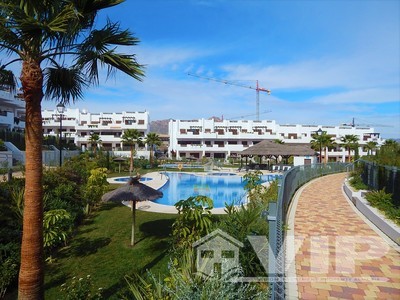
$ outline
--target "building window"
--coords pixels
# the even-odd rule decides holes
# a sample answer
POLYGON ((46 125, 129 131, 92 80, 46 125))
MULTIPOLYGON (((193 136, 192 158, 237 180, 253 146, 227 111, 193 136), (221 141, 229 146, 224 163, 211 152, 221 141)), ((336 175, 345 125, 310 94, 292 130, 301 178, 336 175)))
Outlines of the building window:
POLYGON ((138 120, 138 124, 141 125, 145 124, 145 121, 143 120, 138 120))

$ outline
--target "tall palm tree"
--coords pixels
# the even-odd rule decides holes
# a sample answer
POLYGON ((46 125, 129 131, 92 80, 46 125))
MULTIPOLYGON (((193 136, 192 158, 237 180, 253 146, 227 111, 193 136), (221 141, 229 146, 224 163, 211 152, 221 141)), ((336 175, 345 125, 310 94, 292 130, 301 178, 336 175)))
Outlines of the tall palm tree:
POLYGON ((115 71, 119 70, 138 80, 144 77, 143 67, 135 60, 135 55, 118 53, 117 46, 135 46, 139 41, 127 30, 121 30, 118 23, 108 20, 102 28, 95 29, 96 18, 102 10, 121 4, 124 0, 56 0, 48 1, 26 0, 1 0, 0 5, 0 51, 4 51, 10 58, 6 64, 0 66, 0 79, 11 88, 15 88, 16 84, 11 82, 12 77, 6 69, 13 62, 21 62, 22 66, 19 78, 21 83, 26 112, 25 140, 26 144, 25 201, 23 221, 23 230, 21 250, 21 263, 19 275, 18 295, 19 299, 43 299, 43 287, 44 268, 43 257, 43 216, 42 159, 42 126, 41 103, 44 96, 67 104, 83 97, 83 88, 99 84, 99 68, 107 65, 107 74, 112 75, 115 71))
POLYGON ((133 167, 133 158, 134 152, 136 145, 142 142, 142 136, 140 132, 138 130, 134 129, 126 129, 121 137, 122 144, 130 146, 130 170, 129 168, 130 175, 132 175, 133 167))
POLYGON ((147 136, 145 140, 145 143, 150 146, 150 166, 154 165, 153 164, 153 156, 154 146, 160 146, 161 144, 161 140, 158 134, 156 133, 150 132, 147 136))
POLYGON ((366 145, 367 151, 367 155, 372 155, 372 151, 376 149, 378 143, 374 141, 369 141, 369 143, 368 141, 366 145))
POLYGON ((351 150, 355 150, 358 148, 358 144, 359 138, 357 135, 346 135, 340 138, 342 144, 348 151, 348 161, 350 162, 352 161, 351 154, 351 150))
MULTIPOLYGON (((317 151, 325 151, 324 158, 324 162, 326 163, 328 158, 327 151, 328 153, 328 149, 335 146, 334 138, 329 135, 328 135, 326 131, 323 131, 321 135, 315 134, 312 135, 312 140, 310 141, 311 147, 311 148, 317 151)), ((321 160, 320 164, 321 162, 322 164, 322 158, 321 160)))
POLYGON ((88 140, 90 144, 94 154, 96 154, 96 152, 98 145, 101 145, 102 141, 99 135, 100 134, 95 133, 91 133, 88 140))

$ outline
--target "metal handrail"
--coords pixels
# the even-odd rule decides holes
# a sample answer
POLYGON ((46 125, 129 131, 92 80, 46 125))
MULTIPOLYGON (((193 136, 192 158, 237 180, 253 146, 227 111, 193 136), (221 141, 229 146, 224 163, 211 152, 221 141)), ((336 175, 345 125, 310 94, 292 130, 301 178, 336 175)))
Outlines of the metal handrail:
POLYGON ((286 216, 288 208, 297 189, 312 179, 322 176, 347 171, 349 164, 341 163, 328 163, 324 164, 318 164, 297 166, 285 172, 280 181, 280 185, 278 195, 277 203, 270 203, 268 219, 269 223, 269 241, 270 245, 269 260, 269 273, 270 279, 271 295, 270 299, 285 299, 285 266, 284 243, 285 236, 284 227, 286 223, 286 216))

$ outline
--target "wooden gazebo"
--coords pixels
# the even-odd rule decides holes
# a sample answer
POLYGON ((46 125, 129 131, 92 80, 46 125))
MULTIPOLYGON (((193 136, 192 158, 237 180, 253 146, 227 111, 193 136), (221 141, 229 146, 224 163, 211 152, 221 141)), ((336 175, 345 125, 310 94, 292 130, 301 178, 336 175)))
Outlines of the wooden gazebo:
MULTIPOLYGON (((277 143, 272 140, 263 140, 255 145, 250 147, 239 153, 241 156, 246 158, 246 164, 247 166, 248 157, 252 157, 256 156, 260 157, 260 166, 262 157, 269 158, 278 158, 280 155, 283 159, 287 159, 291 156, 299 156, 306 157, 315 156, 315 150, 312 149, 310 143, 292 143, 288 144, 284 143, 283 144, 277 143)), ((265 167, 264 165, 259 168, 264 169, 265 167)))

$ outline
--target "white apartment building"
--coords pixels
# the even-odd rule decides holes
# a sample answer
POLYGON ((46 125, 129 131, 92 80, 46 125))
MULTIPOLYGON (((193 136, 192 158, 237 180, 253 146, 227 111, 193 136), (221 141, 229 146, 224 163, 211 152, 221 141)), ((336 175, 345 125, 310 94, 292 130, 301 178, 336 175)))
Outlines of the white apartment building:
MULTIPOLYGON (((365 146, 368 141, 376 141, 379 145, 383 143, 379 133, 375 133, 374 128, 342 125, 338 126, 308 125, 292 124, 294 125, 281 125, 272 120, 263 120, 259 121, 251 120, 237 120, 239 121, 227 120, 219 121, 203 119, 195 120, 170 120, 169 125, 170 144, 169 149, 169 157, 175 156, 179 159, 187 157, 193 157, 198 158, 207 157, 226 160, 231 157, 238 157, 240 152, 264 139, 281 140, 286 143, 308 143, 312 140, 312 136, 319 128, 334 138, 337 145, 334 149, 329 149, 327 157, 329 161, 346 161, 349 152, 340 145, 340 137, 347 135, 355 135, 359 137, 359 155, 366 155, 367 153, 365 146)), ((326 154, 322 151, 322 158, 326 154)))
POLYGON ((0 89, 0 129, 4 129, 12 131, 23 131, 25 127, 25 103, 22 98, 18 96, 19 95, 5 90, 0 89))
MULTIPOLYGON (((8 142, 11 137, 12 132, 23 132, 25 128, 25 103, 19 94, 10 91, 1 87, 0 88, 0 137, 4 142, 9 151, 0 151, 0 165, 3 167, 7 166, 9 167, 13 165, 13 158, 14 160, 13 152, 8 148, 13 146, 8 142)), ((15 150, 19 151, 18 149, 15 150)))
POLYGON ((62 125, 62 138, 71 140, 84 151, 90 147, 89 138, 92 133, 99 134, 102 146, 105 150, 114 151, 122 150, 123 145, 121 141, 121 137, 126 129, 137 129, 144 137, 149 131, 149 112, 143 112, 97 113, 91 113, 85 110, 66 108, 65 112, 61 113, 62 119, 62 124, 60 124, 60 115, 56 108, 53 110, 46 110, 42 111, 43 125, 43 132, 44 136, 49 135, 58 136, 60 131, 60 125, 62 125))

